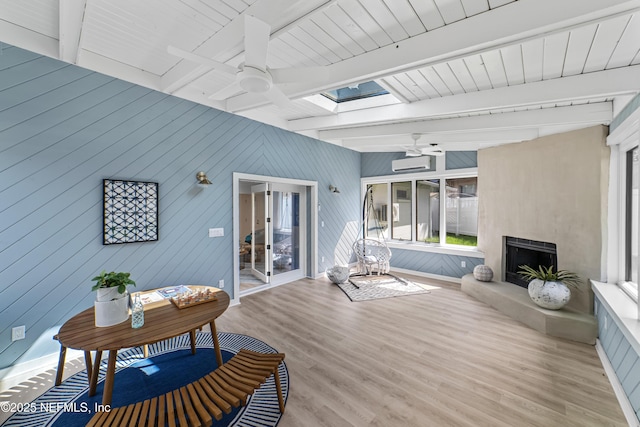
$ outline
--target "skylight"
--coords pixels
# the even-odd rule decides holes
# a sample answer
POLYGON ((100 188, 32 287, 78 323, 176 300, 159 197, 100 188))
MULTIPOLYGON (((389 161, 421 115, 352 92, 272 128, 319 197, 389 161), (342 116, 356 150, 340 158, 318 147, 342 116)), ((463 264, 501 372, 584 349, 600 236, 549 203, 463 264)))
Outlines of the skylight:
POLYGON ((352 101, 376 96, 389 94, 386 90, 376 83, 372 81, 368 81, 351 86, 323 92, 320 94, 337 103, 352 101))

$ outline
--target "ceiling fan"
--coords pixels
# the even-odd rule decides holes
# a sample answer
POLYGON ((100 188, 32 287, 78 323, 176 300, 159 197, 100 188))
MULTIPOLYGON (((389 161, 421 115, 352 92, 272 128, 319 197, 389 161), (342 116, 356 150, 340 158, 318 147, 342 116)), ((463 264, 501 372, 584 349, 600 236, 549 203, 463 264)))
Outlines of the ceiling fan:
POLYGON ((415 133, 410 135, 414 142, 413 146, 405 147, 405 155, 408 157, 415 157, 424 155, 439 156, 444 156, 445 152, 438 144, 434 143, 429 144, 429 146, 418 146, 418 141, 422 135, 415 133))
POLYGON ((225 100, 243 91, 250 93, 262 94, 267 99, 281 108, 290 107, 290 100, 281 90, 278 86, 280 84, 307 81, 319 82, 328 81, 329 75, 326 67, 286 68, 270 69, 266 64, 271 28, 268 24, 250 15, 244 15, 244 61, 237 68, 181 49, 173 46, 168 46, 168 52, 181 58, 208 66, 217 71, 228 75, 235 76, 235 82, 213 94, 209 98, 216 100, 225 100))

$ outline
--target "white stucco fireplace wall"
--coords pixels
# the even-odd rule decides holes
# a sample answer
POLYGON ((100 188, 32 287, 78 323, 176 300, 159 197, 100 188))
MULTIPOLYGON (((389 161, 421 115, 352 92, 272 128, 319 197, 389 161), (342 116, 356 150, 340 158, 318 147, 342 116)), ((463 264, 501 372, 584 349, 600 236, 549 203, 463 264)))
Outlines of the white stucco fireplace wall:
POLYGON ((483 149, 478 151, 479 237, 478 247, 485 255, 485 261, 495 272, 494 280, 504 280, 504 264, 503 259, 504 237, 509 236, 557 244, 558 268, 577 272, 585 281, 581 292, 574 292, 568 307, 584 313, 593 313, 593 294, 586 279, 601 280, 606 273, 603 265, 607 255, 604 250, 606 238, 608 173, 610 149, 606 146, 607 126, 596 126, 570 132, 548 136, 525 142, 483 149))

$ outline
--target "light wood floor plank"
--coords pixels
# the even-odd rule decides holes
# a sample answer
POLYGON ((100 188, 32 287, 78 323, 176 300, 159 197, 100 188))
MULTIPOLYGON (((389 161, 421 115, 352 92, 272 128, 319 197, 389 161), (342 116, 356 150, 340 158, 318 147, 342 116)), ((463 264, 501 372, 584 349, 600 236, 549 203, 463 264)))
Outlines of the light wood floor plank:
POLYGON ((230 308, 217 322, 219 330, 247 334, 263 340, 287 355, 286 361, 291 383, 286 413, 278 426, 447 426, 626 426, 625 420, 593 346, 545 336, 509 318, 460 291, 459 285, 413 277, 415 281, 438 286, 429 294, 353 303, 338 287, 327 280, 302 280, 242 298, 239 306, 230 308))

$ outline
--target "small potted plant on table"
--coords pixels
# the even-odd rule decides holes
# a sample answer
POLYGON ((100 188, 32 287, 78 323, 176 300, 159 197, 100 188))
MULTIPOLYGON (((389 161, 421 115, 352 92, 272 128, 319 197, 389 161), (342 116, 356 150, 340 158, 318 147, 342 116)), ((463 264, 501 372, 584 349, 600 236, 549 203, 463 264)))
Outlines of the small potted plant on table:
POLYGON ((129 285, 135 286, 135 282, 130 278, 130 273, 126 272, 107 272, 104 269, 100 274, 91 280, 97 283, 91 288, 96 292, 96 301, 94 302, 95 316, 95 325, 99 327, 104 327, 111 326, 126 321, 129 317, 129 300, 126 287, 129 285))
POLYGON ((525 279, 530 281, 528 287, 528 292, 533 302, 543 308, 558 310, 565 306, 569 301, 571 296, 571 292, 570 288, 577 289, 581 281, 578 274, 564 270, 553 271, 553 266, 546 267, 540 265, 537 270, 527 265, 521 265, 519 273, 525 279))

